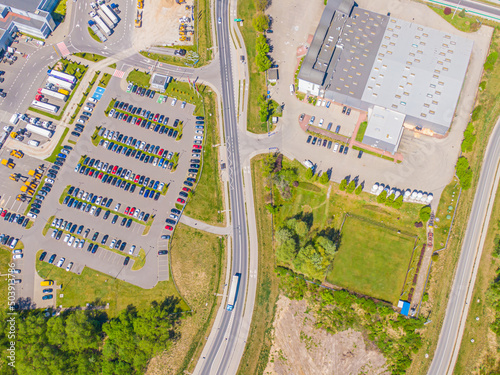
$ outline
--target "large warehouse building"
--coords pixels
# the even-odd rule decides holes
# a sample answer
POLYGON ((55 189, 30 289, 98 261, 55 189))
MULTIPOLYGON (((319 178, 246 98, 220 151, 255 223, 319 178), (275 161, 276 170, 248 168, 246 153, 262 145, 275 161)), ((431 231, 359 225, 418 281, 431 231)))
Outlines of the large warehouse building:
POLYGON ((394 153, 398 148, 404 125, 421 129, 430 134, 445 134, 450 128, 467 69, 473 44, 471 40, 355 7, 353 0, 329 0, 324 11, 310 47, 300 69, 298 91, 328 99, 363 110, 368 111, 368 124, 363 143, 394 153))

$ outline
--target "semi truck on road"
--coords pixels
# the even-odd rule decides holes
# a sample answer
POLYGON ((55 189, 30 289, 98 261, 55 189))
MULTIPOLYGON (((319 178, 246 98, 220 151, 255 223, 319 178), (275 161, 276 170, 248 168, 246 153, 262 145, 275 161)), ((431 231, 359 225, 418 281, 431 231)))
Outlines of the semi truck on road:
POLYGON ((240 274, 235 274, 232 278, 229 295, 228 297, 227 304, 227 308, 226 306, 227 311, 232 311, 234 307, 236 300, 239 287, 240 274))

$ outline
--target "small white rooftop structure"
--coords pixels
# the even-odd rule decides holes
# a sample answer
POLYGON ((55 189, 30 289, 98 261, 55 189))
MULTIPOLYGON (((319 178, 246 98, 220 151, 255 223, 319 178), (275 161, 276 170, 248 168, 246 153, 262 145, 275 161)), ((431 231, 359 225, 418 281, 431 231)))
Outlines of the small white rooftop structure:
POLYGON ((367 145, 381 149, 392 153, 393 154, 397 151, 403 131, 403 126, 406 115, 380 106, 374 106, 372 110, 369 110, 368 124, 363 139, 363 143, 367 145))
POLYGON ((170 83, 171 77, 169 76, 157 73, 154 73, 152 77, 151 83, 151 87, 154 89, 158 90, 163 91, 167 88, 169 81, 170 83))

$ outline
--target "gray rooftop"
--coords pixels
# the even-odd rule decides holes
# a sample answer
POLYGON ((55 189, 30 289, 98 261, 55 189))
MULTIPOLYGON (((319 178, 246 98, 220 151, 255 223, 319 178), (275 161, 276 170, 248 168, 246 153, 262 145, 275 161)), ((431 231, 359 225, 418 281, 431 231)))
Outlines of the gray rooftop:
POLYGON ((0 6, 6 6, 26 11, 33 12, 37 10, 39 6, 45 0, 0 0, 0 6))
POLYGON ((471 40, 401 20, 391 18, 386 30, 362 97, 363 101, 395 110, 420 120, 438 125, 434 130, 439 132, 450 127, 466 73, 473 44, 471 40))

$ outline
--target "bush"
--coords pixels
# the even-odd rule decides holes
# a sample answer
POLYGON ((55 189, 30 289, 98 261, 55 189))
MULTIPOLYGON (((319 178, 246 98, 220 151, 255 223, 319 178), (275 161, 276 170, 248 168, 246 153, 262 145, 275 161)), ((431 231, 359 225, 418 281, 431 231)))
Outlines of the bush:
POLYGON ((498 52, 496 51, 492 51, 488 56, 485 63, 484 64, 484 69, 487 70, 492 70, 496 62, 498 57, 498 52))
POLYGON ((262 72, 268 70, 271 66, 272 64, 268 56, 264 54, 257 54, 255 59, 258 70, 262 72))
POLYGON ((392 205, 393 207, 397 209, 401 208, 401 207, 403 203, 403 196, 401 193, 394 201, 392 205))
POLYGON ((305 176, 308 180, 312 179, 312 178, 314 174, 312 169, 310 168, 308 168, 306 172, 305 176))
POLYGON ((433 262, 437 262, 439 258, 439 257, 438 253, 434 253, 432 256, 432 260, 433 262))
POLYGON ((482 81, 479 86, 479 90, 482 91, 485 89, 486 85, 486 81, 482 81))
POLYGON ((345 179, 343 179, 340 184, 339 187, 339 188, 341 191, 345 191, 347 186, 347 180, 345 179))
POLYGON ((444 14, 446 15, 450 15, 452 11, 450 7, 446 7, 444 10, 444 14))
POLYGON ((431 207, 429 206, 425 206, 423 207, 422 207, 419 213, 419 216, 421 220, 425 223, 428 221, 429 221, 431 214, 431 207))
POLYGON ((472 151, 473 145, 474 144, 476 139, 476 135, 474 133, 474 126, 470 122, 464 132, 464 138, 461 147, 462 152, 467 152, 472 151))
POLYGON ((463 18, 466 16, 466 11, 464 7, 459 14, 460 17, 463 18))
POLYGON ((471 117, 471 121, 476 121, 478 119, 482 109, 482 106, 480 105, 476 107, 475 107, 472 113, 471 117))
POLYGON ((385 191, 380 192, 382 193, 377 196, 377 202, 381 204, 385 203, 387 198, 387 191, 383 190, 385 191))
POLYGON ((466 190, 470 188, 472 180, 472 174, 473 172, 469 165, 468 161, 465 157, 461 156, 457 161, 456 168, 456 174, 459 179, 462 189, 466 190))
POLYGON ((252 21, 252 25, 257 32, 262 32, 268 29, 269 24, 269 20, 267 16, 264 14, 260 14, 256 16, 255 16, 252 21))

